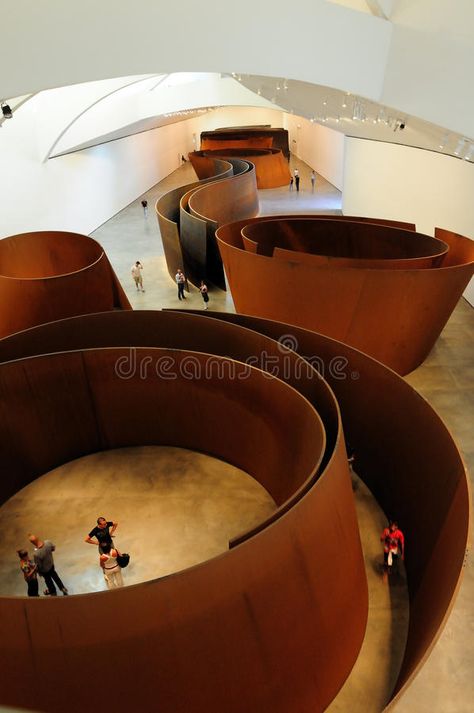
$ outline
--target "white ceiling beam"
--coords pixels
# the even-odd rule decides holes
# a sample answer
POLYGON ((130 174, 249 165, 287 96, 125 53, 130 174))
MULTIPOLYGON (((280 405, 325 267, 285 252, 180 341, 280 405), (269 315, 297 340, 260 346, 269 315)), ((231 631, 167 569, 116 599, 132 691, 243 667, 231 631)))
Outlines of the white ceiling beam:
POLYGON ((395 0, 366 0, 368 6, 373 14, 384 19, 389 20, 394 8, 395 0))

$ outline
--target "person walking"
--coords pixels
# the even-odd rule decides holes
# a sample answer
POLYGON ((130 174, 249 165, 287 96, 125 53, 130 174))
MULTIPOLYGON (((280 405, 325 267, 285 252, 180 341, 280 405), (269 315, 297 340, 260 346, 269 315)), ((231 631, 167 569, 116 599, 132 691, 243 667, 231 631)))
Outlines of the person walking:
POLYGON ((131 267, 131 273, 135 283, 137 291, 141 291, 144 292, 142 274, 143 267, 140 261, 136 261, 136 263, 131 267))
POLYGON ((200 287, 199 287, 204 303, 204 309, 207 310, 208 308, 209 297, 208 293, 208 289, 205 283, 201 279, 200 287))
POLYGON ((108 589, 118 588, 123 586, 123 581, 121 568, 117 561, 118 551, 111 547, 110 543, 105 543, 102 547, 102 551, 99 558, 100 565, 103 570, 104 578, 106 582, 108 589))
POLYGON ((184 299, 186 299, 184 292, 186 280, 186 278, 184 274, 180 268, 178 268, 177 271, 175 278, 178 288, 178 298, 179 300, 184 299))
POLYGON ((118 522, 108 521, 103 517, 99 517, 97 520, 97 524, 85 538, 85 542, 99 547, 99 552, 103 552, 104 545, 113 545, 112 537, 118 526, 118 522))
POLYGON ((296 191, 299 192, 300 180, 299 171, 300 170, 296 169, 294 171, 294 177, 295 181, 296 191))
POLYGON ((310 177, 312 189, 312 193, 314 193, 315 188, 315 184, 316 178, 314 170, 313 170, 310 177))
POLYGON ((27 589, 28 597, 39 597, 39 588, 37 576, 37 565, 29 558, 28 551, 20 548, 17 552, 20 559, 20 568, 23 574, 25 581, 27 584, 27 589))
POLYGON ((380 538, 384 546, 384 570, 390 574, 393 567, 396 572, 398 565, 398 558, 400 554, 403 561, 404 558, 405 548, 405 540, 403 532, 398 528, 398 524, 393 520, 383 531, 380 538))
POLYGON ((44 595, 57 596, 55 583, 64 595, 68 595, 68 591, 55 569, 53 554, 56 548, 54 544, 49 540, 42 541, 37 535, 29 534, 29 541, 35 546, 34 555, 34 561, 39 575, 44 578, 47 589, 44 591, 44 595))
POLYGON ((292 191, 293 191, 293 189, 294 179, 292 175, 290 178, 289 186, 289 190, 292 191))
POLYGON ((141 201, 142 208, 143 208, 145 220, 147 218, 148 214, 148 203, 145 199, 141 201))

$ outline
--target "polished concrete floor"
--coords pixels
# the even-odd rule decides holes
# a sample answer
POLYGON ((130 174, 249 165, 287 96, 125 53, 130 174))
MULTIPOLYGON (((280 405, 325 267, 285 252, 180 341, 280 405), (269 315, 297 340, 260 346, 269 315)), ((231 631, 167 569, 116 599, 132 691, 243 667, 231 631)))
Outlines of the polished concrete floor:
MULTIPOLYGON (((352 675, 331 708, 331 712, 376 713, 381 710, 397 669, 397 655, 402 647, 406 629, 406 594, 403 577, 388 584, 383 581, 378 568, 380 560, 379 535, 384 518, 362 485, 356 489, 356 501, 366 562, 371 600, 370 617, 363 649, 352 675), (371 502, 373 509, 364 510, 363 499, 371 502)), ((179 169, 93 233, 103 245, 135 309, 159 309, 163 307, 198 307, 203 305, 199 294, 193 287, 185 306, 178 301, 175 287, 166 270, 157 223, 152 208, 158 196, 174 187, 195 180, 189 164, 179 169), (131 264, 138 259, 144 264, 145 293, 136 293, 130 274, 131 264), (144 218, 140 201, 146 197, 150 206, 148 218, 144 218)), ((472 645, 474 624, 473 598, 474 588, 472 561, 468 558, 461 590, 444 632, 414 683, 394 709, 396 713, 467 713, 474 710, 474 654, 472 645)), ((425 364, 406 379, 431 402, 450 428, 462 450, 471 473, 474 472, 474 437, 472 428, 474 407, 474 312, 466 302, 461 301, 425 364)), ((340 212, 340 193, 318 176, 315 194, 311 192, 308 167, 292 158, 292 167, 298 167, 302 178, 302 191, 298 194, 285 188, 261 192, 261 214, 300 212, 340 212)), ((94 575, 89 584, 102 588, 103 584, 95 568, 93 547, 84 544, 81 553, 94 575)), ((233 311, 231 296, 218 290, 210 294, 212 308, 233 311)), ((125 519, 117 533, 118 546, 129 545, 133 530, 125 519)), ((7 578, 0 574, 0 582, 8 581, 13 575, 21 577, 13 565, 7 567, 7 578)), ((84 517, 86 528, 96 515, 97 504, 84 517)), ((130 545, 133 561, 124 576, 132 578, 136 559, 130 545)), ((107 507, 103 514, 109 517, 117 517, 107 507)), ((3 564, 10 555, 11 549, 0 560, 3 564)), ((140 547, 140 542, 132 542, 133 546, 140 547)))
POLYGON ((128 585, 165 576, 225 552, 230 539, 259 523, 275 509, 274 502, 265 489, 246 473, 212 457, 178 448, 148 447, 127 448, 90 455, 61 466, 38 479, 13 496, 0 510, 0 530, 3 534, 0 546, 0 586, 3 596, 25 596, 25 585, 17 563, 8 555, 21 547, 28 547, 27 533, 32 532, 41 538, 51 540, 56 544, 55 566, 71 595, 104 590, 106 586, 99 566, 97 548, 84 542, 84 537, 94 528, 99 515, 119 523, 114 540, 121 551, 130 553, 131 561, 124 573, 124 583, 128 585))

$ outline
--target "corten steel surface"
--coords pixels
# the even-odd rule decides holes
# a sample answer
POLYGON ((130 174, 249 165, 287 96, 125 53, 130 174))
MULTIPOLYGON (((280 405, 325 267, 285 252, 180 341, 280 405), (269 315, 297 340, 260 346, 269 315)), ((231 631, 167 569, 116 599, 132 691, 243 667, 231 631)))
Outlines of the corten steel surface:
POLYGON ((250 162, 255 166, 257 183, 258 189, 265 189, 278 187, 288 185, 291 175, 287 161, 280 149, 233 148, 208 151, 210 150, 189 153, 189 158, 199 178, 201 178, 200 167, 203 155, 210 157, 239 157, 250 162))
POLYGON ((273 147, 273 136, 263 137, 252 137, 240 139, 231 139, 206 137, 201 139, 201 145, 200 147, 202 151, 215 150, 225 150, 234 148, 239 149, 253 148, 257 149, 273 147))
POLYGON ((234 146, 234 142, 246 142, 246 146, 253 147, 255 140, 271 141, 270 147, 274 148, 281 149, 286 159, 290 158, 288 130, 281 128, 273 128, 268 125, 255 125, 251 126, 222 127, 211 131, 201 132, 201 149, 205 149, 222 148, 223 144, 229 147, 234 146))
POLYGON ((254 217, 258 213, 259 205, 254 165, 249 164, 249 170, 234 177, 206 184, 196 189, 188 201, 189 209, 191 213, 198 217, 220 225, 231 220, 240 220, 254 217))
POLYGON ((220 223, 232 216, 237 219, 252 217, 258 213, 259 206, 254 166, 245 161, 232 157, 227 161, 205 157, 206 177, 201 181, 183 186, 167 193, 157 201, 156 208, 168 271, 173 280, 178 267, 182 267, 187 278, 195 285, 199 285, 201 280, 207 280, 225 291, 226 287, 222 262, 215 238, 215 231, 220 223), (197 206, 205 209, 207 213, 202 215, 194 209, 192 203, 196 194, 200 194, 196 200, 197 206), (212 176, 212 171, 219 172, 212 176))
POLYGON ((60 353, 1 364, 2 398, 15 391, 14 409, 3 406, 0 422, 5 438, 4 476, 18 487, 59 461, 102 448, 143 443, 168 443, 204 451, 238 464, 260 480, 281 500, 289 494, 293 504, 271 525, 222 556, 169 577, 113 592, 53 600, 11 599, 1 602, 0 645, 9 652, 2 669, 6 684, 0 691, 1 702, 38 707, 46 711, 84 711, 92 700, 120 711, 156 708, 163 712, 235 713, 271 710, 278 713, 322 711, 340 688, 354 663, 364 634, 367 611, 367 590, 343 439, 337 407, 324 382, 307 368, 298 377, 303 361, 286 348, 253 331, 192 315, 134 313, 73 319, 18 334, 2 343, 3 355, 17 356, 48 342, 47 350, 77 345, 80 333, 88 344, 109 341, 135 343, 135 338, 177 343, 178 350, 140 348, 135 351, 138 367, 130 372, 130 351, 118 348, 60 353), (280 375, 296 385, 299 391, 239 361, 213 358, 236 369, 234 377, 190 379, 178 376, 191 359, 204 370, 209 354, 182 351, 182 346, 210 350, 214 347, 239 359, 260 358, 270 352, 279 357, 280 375), (90 664, 107 649, 116 678, 128 684, 105 690, 101 677, 90 676, 90 664), (178 379, 142 378, 145 364, 156 364, 158 356, 172 358, 178 379), (329 436, 325 447, 320 418, 303 393, 319 406, 329 436), (141 403, 140 413, 130 420, 138 396, 141 403), (103 620, 121 622, 119 627, 104 627, 103 620), (114 367, 118 357, 122 359, 120 379, 114 367), (314 479, 322 456, 325 470, 314 479), (42 436, 56 430, 55 440, 42 436), (168 418, 156 418, 157 410, 168 418))
POLYGON ((182 268, 187 276, 190 271, 190 267, 187 263, 180 243, 180 199, 193 187, 209 180, 216 180, 216 178, 225 178, 233 175, 233 168, 231 162, 214 159, 207 159, 207 166, 210 174, 201 181, 183 186, 168 192, 159 198, 155 206, 168 272, 173 281, 178 267, 182 268))
MULTIPOLYGON (((357 267, 384 267, 394 269, 411 266, 417 268, 438 266, 449 249, 447 244, 433 237, 417 233, 415 240, 413 232, 383 225, 354 222, 341 223, 337 221, 320 219, 316 220, 299 219, 295 217, 290 220, 264 218, 241 229, 241 236, 256 244, 256 253, 270 257, 275 256, 275 250, 280 257, 283 250, 289 258, 292 250, 294 261, 304 261, 309 256, 313 265, 331 263, 341 266, 353 267, 355 258, 357 267)), ((248 248, 244 239, 244 248, 248 248)))
POLYGON ((467 477, 461 456, 448 430, 431 406, 398 375, 366 355, 339 342, 307 330, 262 319, 238 315, 209 312, 203 318, 216 318, 255 330, 278 340, 292 341, 297 352, 318 365, 340 404, 346 438, 355 452, 357 473, 368 486, 388 516, 396 518, 406 537, 406 557, 405 562, 410 600, 410 618, 407 645, 401 670, 391 702, 397 701, 428 656, 440 633, 450 611, 459 586, 468 539, 469 523, 469 497, 467 477), (338 369, 333 369, 337 359, 338 369))
MULTIPOLYGON (((276 220, 260 219, 241 221, 223 226, 217 232, 218 243, 235 306, 238 312, 284 321, 318 331, 364 351, 402 374, 412 371, 426 358, 474 272, 474 241, 449 233, 438 233, 438 237, 446 238, 441 242, 414 232, 385 226, 309 217, 279 216, 284 226, 275 231, 276 220), (295 256, 285 254, 281 248, 272 258, 270 245, 293 224, 301 242, 303 226, 313 236, 318 229, 325 230, 329 222, 334 242, 339 231, 347 248, 349 236, 366 231, 369 236, 380 230, 382 242, 391 230, 406 247, 400 253, 400 264, 394 259, 387 261, 387 267, 380 268, 380 262, 370 263, 356 257, 323 259, 294 250, 286 236, 286 249, 293 249, 295 256), (263 222, 261 247, 257 240, 243 237, 243 231, 256 237, 263 222), (449 244, 448 252, 443 256, 443 243, 449 244), (413 248, 418 257, 407 257, 413 248), (416 248, 419 237, 422 249, 416 248), (259 248, 267 254, 258 254, 259 248), (436 266, 429 268, 430 260, 436 266)), ((370 258, 377 259, 375 246, 370 258)))
POLYGON ((90 313, 98 310, 131 309, 129 302, 101 246, 90 237, 74 233, 54 231, 18 234, 0 241, 0 337, 4 336, 44 322, 80 314, 90 313))

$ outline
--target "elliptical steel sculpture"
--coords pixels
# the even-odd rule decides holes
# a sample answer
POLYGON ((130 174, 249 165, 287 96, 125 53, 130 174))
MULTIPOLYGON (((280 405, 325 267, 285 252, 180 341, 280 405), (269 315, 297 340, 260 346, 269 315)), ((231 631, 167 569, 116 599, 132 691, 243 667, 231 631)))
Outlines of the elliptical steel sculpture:
POLYGON ((0 240, 0 337, 49 321, 102 310, 131 309, 130 304, 118 280, 102 247, 89 236, 59 231, 43 231, 16 235, 0 240))
POLYGON ((233 299, 238 312, 279 320, 308 328, 342 341, 374 357, 403 375, 419 366, 432 348, 474 272, 474 242, 465 237, 438 229, 434 238, 382 221, 332 216, 275 216, 235 222, 219 228, 216 235, 233 299))

